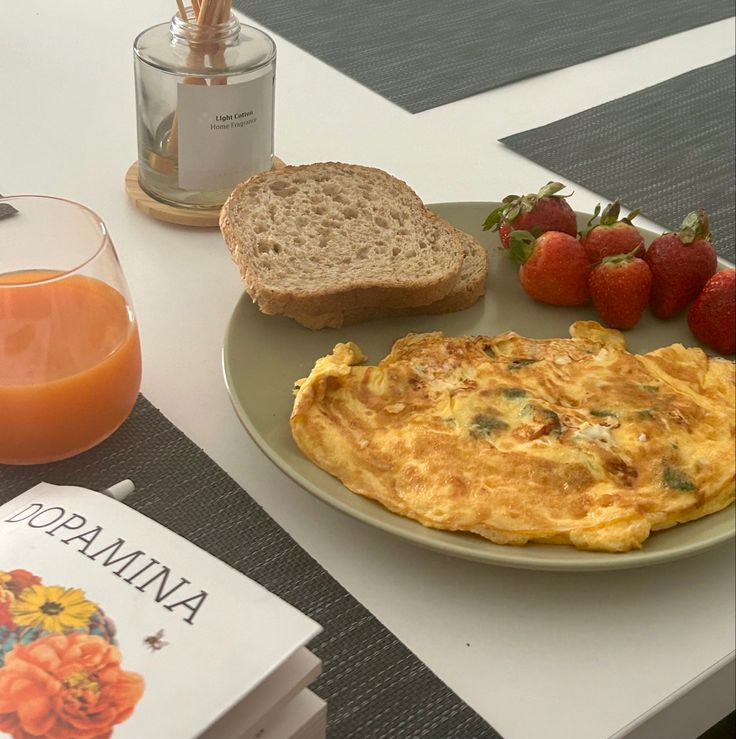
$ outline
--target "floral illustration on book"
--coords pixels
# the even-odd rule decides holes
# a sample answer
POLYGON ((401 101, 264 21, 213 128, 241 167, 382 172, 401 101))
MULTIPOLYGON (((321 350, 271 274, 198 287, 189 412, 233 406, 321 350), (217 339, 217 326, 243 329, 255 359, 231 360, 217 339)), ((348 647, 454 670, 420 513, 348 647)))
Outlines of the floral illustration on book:
POLYGON ((111 736, 114 726, 128 720, 144 692, 144 681, 141 675, 123 669, 117 642, 115 624, 96 603, 88 600, 83 589, 43 584, 41 577, 24 569, 0 570, 0 735, 6 733, 15 739, 44 736, 60 739, 100 739, 111 736))

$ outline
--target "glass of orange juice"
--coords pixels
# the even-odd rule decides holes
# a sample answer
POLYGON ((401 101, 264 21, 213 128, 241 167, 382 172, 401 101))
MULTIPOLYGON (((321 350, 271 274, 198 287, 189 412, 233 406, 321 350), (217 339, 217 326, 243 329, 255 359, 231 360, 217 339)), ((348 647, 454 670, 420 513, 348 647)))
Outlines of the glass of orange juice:
POLYGON ((130 414, 141 385, 141 355, 138 329, 123 273, 105 224, 94 212, 77 203, 60 198, 30 195, 0 198, 10 215, 0 218, 0 464, 37 464, 63 459, 91 448, 112 434, 130 414))

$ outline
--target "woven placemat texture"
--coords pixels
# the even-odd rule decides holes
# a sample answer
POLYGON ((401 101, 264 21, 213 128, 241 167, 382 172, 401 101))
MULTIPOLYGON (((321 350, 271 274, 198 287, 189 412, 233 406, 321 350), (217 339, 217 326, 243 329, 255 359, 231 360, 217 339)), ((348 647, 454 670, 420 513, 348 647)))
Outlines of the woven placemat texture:
POLYGON ((611 200, 617 197, 629 208, 640 207, 644 215, 669 230, 677 230, 687 213, 702 206, 709 214, 714 246, 721 256, 734 263, 734 249, 736 181, 736 59, 731 57, 550 124, 500 139, 505 145, 558 174, 611 200))
POLYGON ((129 504, 242 572, 317 621, 325 629, 309 646, 323 661, 323 673, 313 686, 315 692, 328 702, 328 736, 335 739, 354 737, 364 739, 408 738, 467 739, 498 739, 499 735, 440 680, 430 670, 281 529, 249 495, 141 395, 130 417, 117 432, 96 448, 74 458, 53 464, 23 467, 0 465, 0 504, 42 481, 101 489, 128 477, 134 481, 137 490, 128 500, 129 504))
POLYGON ((408 111, 416 113, 537 74, 562 68, 735 15, 732 0, 697 2, 690 0, 609 0, 600 4, 585 0, 559 0, 541 3, 530 0, 451 0, 403 0, 399 2, 369 0, 234 0, 233 6, 262 25, 408 111))

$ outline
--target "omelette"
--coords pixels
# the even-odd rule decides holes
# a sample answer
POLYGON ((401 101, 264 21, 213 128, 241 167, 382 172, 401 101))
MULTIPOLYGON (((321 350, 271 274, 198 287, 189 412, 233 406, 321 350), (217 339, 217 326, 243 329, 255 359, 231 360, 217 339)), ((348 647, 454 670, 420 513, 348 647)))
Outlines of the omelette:
POLYGON ((735 486, 735 417, 734 363, 676 343, 643 355, 627 352, 623 335, 589 320, 572 324, 569 339, 531 339, 509 331, 496 336, 450 337, 438 332, 408 335, 395 342, 389 355, 376 366, 367 366, 362 351, 352 342, 337 344, 331 354, 318 360, 308 377, 297 381, 290 423, 292 435, 303 454, 355 492, 428 527, 476 533, 496 544, 521 545, 531 542, 571 545, 580 549, 621 553, 640 548, 650 533, 714 513, 733 503, 735 486))

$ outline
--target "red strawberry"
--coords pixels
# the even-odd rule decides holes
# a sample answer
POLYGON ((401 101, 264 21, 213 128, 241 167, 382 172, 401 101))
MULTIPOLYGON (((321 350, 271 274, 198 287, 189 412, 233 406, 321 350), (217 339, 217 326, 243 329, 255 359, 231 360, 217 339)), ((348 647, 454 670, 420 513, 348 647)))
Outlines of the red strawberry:
POLYGON ((569 196, 556 194, 566 186, 558 182, 549 182, 536 193, 521 196, 509 195, 504 198, 501 205, 490 213, 483 225, 483 230, 498 230, 504 248, 509 248, 509 234, 515 230, 526 230, 538 236, 547 231, 559 231, 573 236, 577 236, 577 222, 575 213, 565 199, 569 196))
POLYGON ((523 289, 534 299, 555 305, 580 305, 589 301, 589 293, 587 281, 590 265, 583 247, 576 238, 568 234, 556 231, 547 231, 535 239, 533 235, 526 231, 513 231, 510 237, 509 255, 520 264, 519 276, 523 289))
POLYGON ((723 354, 733 354, 736 350, 736 269, 731 268, 718 272, 709 279, 688 313, 688 324, 695 337, 702 343, 723 354))
POLYGON ((605 257, 610 255, 636 252, 636 257, 644 257, 644 239, 631 222, 640 212, 639 208, 631 211, 627 217, 619 219, 620 209, 620 202, 618 198, 601 212, 599 203, 596 207, 593 216, 587 224, 587 230, 581 233, 581 241, 592 263, 598 263, 605 257))
POLYGON ((683 221, 680 232, 666 232, 652 242, 646 252, 645 258, 652 272, 653 279, 650 302, 652 310, 659 318, 671 318, 696 298, 707 281, 716 272, 717 262, 716 252, 711 245, 707 214, 701 209, 689 214, 683 221))
POLYGON ((652 276, 649 266, 644 260, 635 256, 637 248, 626 254, 618 254, 604 257, 599 265, 595 266, 590 273, 588 282, 592 301, 604 322, 610 327, 620 329, 630 329, 638 323, 649 301, 652 276))

